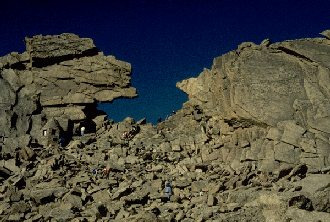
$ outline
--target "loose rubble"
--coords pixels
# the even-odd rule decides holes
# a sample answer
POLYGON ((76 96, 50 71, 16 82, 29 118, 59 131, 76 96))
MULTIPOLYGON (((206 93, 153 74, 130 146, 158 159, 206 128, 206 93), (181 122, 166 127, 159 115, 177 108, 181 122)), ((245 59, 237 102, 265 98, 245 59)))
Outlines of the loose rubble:
MULTIPOLYGON (((215 64, 212 70, 206 70, 197 79, 179 83, 179 87, 189 94, 189 101, 183 105, 181 109, 171 114, 166 120, 154 125, 144 119, 137 121, 129 117, 118 124, 102 115, 97 115, 90 119, 90 113, 85 110, 86 114, 84 118, 76 121, 73 128, 63 128, 65 115, 45 115, 46 121, 38 128, 38 120, 33 120, 32 129, 27 133, 19 134, 17 129, 9 129, 14 135, 10 135, 6 132, 1 148, 0 173, 0 220, 5 221, 180 221, 186 222, 193 221, 330 221, 330 168, 328 160, 330 149, 326 110, 328 99, 325 83, 318 82, 320 87, 313 86, 302 79, 309 100, 302 103, 296 99, 285 101, 285 108, 290 103, 293 107, 290 114, 281 113, 277 115, 275 110, 266 108, 253 118, 251 112, 237 111, 239 92, 235 93, 230 92, 228 98, 233 96, 237 103, 219 104, 209 99, 210 93, 216 93, 213 86, 208 85, 206 80, 221 67, 228 72, 236 72, 217 63, 231 58, 233 51, 215 59, 215 64), (58 139, 69 129, 78 131, 65 138, 61 147, 58 139), (168 199, 165 186, 166 182, 170 183, 172 192, 168 199), (86 126, 86 132, 82 135, 79 131, 81 126, 86 126), (93 128, 80 123, 93 121, 93 128), (193 81, 200 86, 199 91, 194 90, 193 81), (17 134, 20 141, 14 143, 17 134)), ((289 55, 282 55, 279 48, 282 43, 272 43, 269 39, 258 46, 251 43, 243 43, 236 52, 237 61, 245 59, 246 54, 260 52, 274 54, 283 60, 289 55)), ((47 37, 34 46, 28 47, 29 54, 38 61, 58 56, 58 51, 49 52, 47 47, 43 49, 44 41, 53 41, 51 37, 47 37)), ((290 60, 282 66, 289 67, 297 62, 305 67, 305 74, 298 77, 304 79, 311 62, 304 57, 291 53, 290 60)), ((319 43, 326 51, 330 40, 325 38, 293 40, 291 46, 319 43)), ((319 72, 317 78, 327 79, 324 68, 328 62, 323 59, 317 66, 319 72)), ((72 48, 66 48, 65 53, 81 55, 74 43, 72 48)), ((70 102, 68 105, 51 107, 60 110, 70 109, 70 102)), ((217 92, 220 96, 224 96, 226 90, 234 90, 229 87, 217 92)), ((84 40, 89 47, 95 48, 89 40, 84 40)), ((7 69, 4 65, 0 75, 5 75, 7 69)), ((77 60, 73 59, 65 62, 68 66, 77 60)), ((231 81, 240 82, 228 74, 231 81)), ((41 105, 42 110, 46 110, 49 106, 41 105)), ((301 94, 298 99, 304 99, 305 94, 301 94)), ((86 105, 91 111, 95 106, 86 105)), ((314 77, 312 72, 308 72, 310 78, 314 77)), ((223 76, 221 81, 226 81, 227 77, 223 76)), ((313 55, 309 55, 310 60, 314 60, 313 55)), ((32 112, 32 116, 41 115, 32 112)), ((36 69, 32 62, 31 69, 36 69)), ((244 69, 244 64, 237 65, 244 69)), ((17 64, 16 60, 10 64, 17 64)), ((256 63, 261 61, 255 58, 256 63)))

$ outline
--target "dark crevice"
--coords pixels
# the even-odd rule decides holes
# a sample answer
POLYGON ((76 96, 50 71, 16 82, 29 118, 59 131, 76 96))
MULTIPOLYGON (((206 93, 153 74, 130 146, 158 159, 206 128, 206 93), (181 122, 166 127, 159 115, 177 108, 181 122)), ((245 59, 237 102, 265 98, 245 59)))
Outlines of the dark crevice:
POLYGON ((60 63, 61 62, 75 59, 76 58, 86 57, 93 56, 97 55, 99 51, 97 47, 95 47, 93 48, 85 51, 81 54, 71 54, 57 57, 43 58, 33 58, 32 67, 39 68, 41 68, 49 66, 60 63))
POLYGON ((120 85, 113 83, 110 85, 106 84, 102 84, 87 82, 83 81, 80 83, 82 83, 94 86, 99 88, 104 87, 106 87, 106 89, 109 89, 109 87, 113 87, 118 86, 120 85))
POLYGON ((40 94, 39 94, 37 99, 36 100, 36 104, 37 108, 32 112, 32 115, 36 115, 41 114, 41 113, 43 109, 40 103, 40 94))
POLYGON ((309 58, 301 54, 297 53, 297 52, 290 49, 286 48, 282 46, 281 46, 277 48, 287 54, 292 55, 299 58, 306 60, 310 62, 312 62, 314 61, 309 58))
POLYGON ((3 179, 8 179, 10 177, 11 173, 12 172, 8 169, 4 167, 0 166, 0 177, 5 178, 3 179))
POLYGON ((251 119, 241 118, 233 118, 231 119, 224 119, 224 122, 228 124, 230 126, 236 128, 240 128, 238 127, 245 128, 250 128, 254 126, 263 127, 261 128, 266 128, 269 126, 265 123, 256 121, 251 119))
POLYGON ((40 200, 40 204, 43 204, 41 205, 45 204, 50 203, 55 201, 55 197, 52 193, 52 195, 45 197, 41 198, 40 200))
POLYGON ((57 80, 74 80, 76 78, 57 78, 57 80))
POLYGON ((84 107, 86 108, 82 110, 89 119, 93 119, 98 116, 103 115, 107 115, 105 111, 101 110, 98 110, 97 107, 98 106, 95 102, 95 104, 84 107))
POLYGON ((94 103, 72 103, 68 104, 63 104, 47 105, 46 105, 41 108, 64 108, 72 106, 80 106, 84 107, 89 106, 93 106, 94 103))
POLYGON ((15 128, 16 130, 16 125, 18 117, 18 115, 14 112, 11 118, 11 128, 15 128))
POLYGON ((26 134, 30 134, 32 127, 32 121, 31 116, 28 116, 27 123, 28 121, 28 130, 27 128, 26 134))
POLYGON ((26 69, 26 66, 22 63, 24 62, 19 62, 15 63, 10 65, 11 64, 7 64, 3 67, 6 69, 10 69, 10 68, 12 69, 19 70, 21 71, 26 69))
POLYGON ((148 196, 144 196, 142 199, 130 200, 126 201, 126 206, 130 206, 134 204, 142 204, 144 207, 148 202, 149 198, 148 196))

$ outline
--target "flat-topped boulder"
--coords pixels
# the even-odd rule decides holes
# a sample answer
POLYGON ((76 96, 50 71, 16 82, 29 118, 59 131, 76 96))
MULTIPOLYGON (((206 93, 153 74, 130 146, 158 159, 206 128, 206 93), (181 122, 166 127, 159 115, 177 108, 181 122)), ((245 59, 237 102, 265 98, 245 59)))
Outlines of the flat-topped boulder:
POLYGON ((70 33, 64 33, 60 35, 45 35, 47 36, 40 35, 36 35, 31 38, 25 37, 25 41, 27 49, 27 52, 31 55, 32 59, 42 59, 56 57, 61 57, 71 55, 82 55, 89 51, 98 51, 96 46, 94 44, 92 39, 88 38, 81 38, 77 35, 70 33))

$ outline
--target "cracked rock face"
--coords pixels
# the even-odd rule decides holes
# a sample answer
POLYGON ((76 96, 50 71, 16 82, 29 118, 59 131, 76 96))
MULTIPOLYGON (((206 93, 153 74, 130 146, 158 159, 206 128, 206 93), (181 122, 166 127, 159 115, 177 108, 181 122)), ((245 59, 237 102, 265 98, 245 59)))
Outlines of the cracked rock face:
POLYGON ((322 131, 329 132, 329 95, 330 75, 329 66, 330 40, 326 38, 310 38, 281 42, 283 43, 265 44, 257 45, 247 42, 241 44, 236 51, 232 51, 214 59, 212 70, 205 69, 198 78, 193 78, 177 83, 177 87, 188 94, 190 104, 201 106, 206 111, 213 115, 219 115, 225 118, 242 118, 251 119, 274 127, 279 121, 296 119, 304 128, 313 128, 322 131))
POLYGON ((65 35, 49 37, 36 36, 36 42, 26 39, 30 52, 21 54, 12 53, 0 59, 2 66, 0 82, 2 86, 0 128, 5 136, 0 137, 0 221, 7 221, 247 221, 330 221, 330 134, 327 122, 329 75, 327 64, 329 59, 327 39, 304 39, 272 44, 269 39, 263 41, 260 46, 250 43, 241 44, 238 50, 216 58, 212 70, 206 70, 197 78, 182 81, 177 85, 189 95, 189 100, 183 107, 155 126, 143 119, 137 122, 129 117, 118 123, 106 119, 106 115, 96 112, 94 101, 99 101, 97 93, 102 94, 101 99, 110 100, 121 92, 121 96, 130 95, 129 78, 125 74, 130 68, 129 64, 98 53, 89 40, 82 40, 81 47, 77 47, 77 36, 65 35), (87 128, 85 136, 75 135, 67 136, 61 147, 56 138, 78 126, 87 128), (63 49, 51 46, 57 44, 53 38, 63 38, 59 42, 63 49), (108 78, 101 83, 97 75, 98 71, 108 78), (123 136, 124 132, 130 132, 128 137, 123 136), (85 50, 74 50, 72 46, 85 50), (171 191, 166 185, 170 182, 171 191))
MULTIPOLYGON (((131 87, 130 79, 131 71, 131 65, 126 62, 117 60, 114 56, 104 56, 94 44, 92 39, 79 37, 73 34, 66 33, 59 35, 35 36, 31 38, 25 37, 27 51, 21 54, 13 53, 0 58, 0 90, 2 95, 0 101, 1 111, 0 123, 1 127, 0 136, 4 138, 12 138, 33 135, 30 139, 38 139, 42 133, 42 127, 52 118, 59 122, 62 132, 72 133, 72 121, 76 124, 87 119, 92 119, 100 114, 96 109, 97 103, 104 102, 111 102, 115 99, 122 98, 133 98, 138 96, 135 88, 131 87)), ((18 146, 29 145, 24 142, 18 146)))

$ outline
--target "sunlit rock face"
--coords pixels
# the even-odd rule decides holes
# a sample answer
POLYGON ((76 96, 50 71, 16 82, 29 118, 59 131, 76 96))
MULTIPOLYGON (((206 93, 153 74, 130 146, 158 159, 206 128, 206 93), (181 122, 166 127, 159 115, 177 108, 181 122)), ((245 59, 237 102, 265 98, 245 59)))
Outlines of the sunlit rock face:
POLYGON ((274 127, 279 121, 288 120, 297 120, 301 126, 330 133, 329 103, 330 93, 330 73, 329 68, 330 40, 326 38, 307 38, 272 44, 269 39, 265 40, 259 45, 249 42, 242 43, 237 49, 214 59, 211 70, 205 69, 197 78, 193 78, 177 83, 178 87, 189 95, 189 104, 202 106, 203 110, 211 115, 218 115, 228 119, 233 118, 244 118, 264 123, 274 127))
MULTIPOLYGON (((135 88, 130 86, 131 64, 118 60, 113 56, 105 56, 98 49, 90 38, 81 38, 74 34, 65 33, 60 35, 35 36, 31 38, 25 37, 27 51, 21 54, 14 52, 0 58, 1 77, 0 84, 1 97, 0 102, 1 109, 0 126, 0 136, 7 138, 12 138, 30 135, 32 139, 39 139, 42 134, 42 127, 53 118, 58 122, 63 132, 72 133, 74 126, 88 119, 92 119, 101 114, 96 108, 98 102, 111 102, 115 99, 122 98, 133 98, 138 96, 135 88)), ((19 146, 27 145, 26 140, 22 142, 19 146)))
POLYGON ((330 221, 330 179, 329 84, 329 31, 321 32, 326 38, 303 39, 272 44, 268 38, 259 45, 252 43, 242 43, 237 49, 215 59, 211 70, 205 69, 198 78, 193 78, 177 83, 178 87, 189 95, 189 101, 156 125, 146 122, 146 118, 136 121, 129 116, 119 123, 107 119, 103 112, 96 112, 96 103, 110 101, 119 97, 136 97, 135 90, 129 86, 130 64, 100 54, 90 39, 81 39, 71 33, 58 36, 39 36, 26 40, 28 51, 22 54, 13 53, 1 58, 0 99, 1 112, 0 163, 0 194, 3 198, 0 204, 0 221, 47 221, 51 220, 72 221, 259 221, 330 221), (79 135, 69 135, 77 128, 82 130, 79 135), (58 141, 62 135, 66 139, 58 141))

